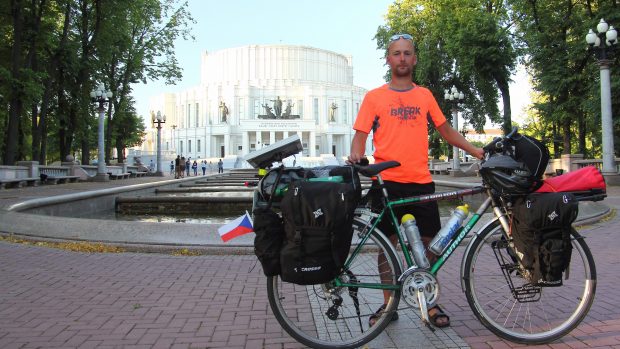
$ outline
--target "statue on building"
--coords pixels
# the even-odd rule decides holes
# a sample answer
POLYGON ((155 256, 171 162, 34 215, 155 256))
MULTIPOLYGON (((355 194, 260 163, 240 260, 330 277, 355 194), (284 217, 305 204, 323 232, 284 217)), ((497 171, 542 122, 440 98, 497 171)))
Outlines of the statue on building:
POLYGON ((300 118, 300 115, 292 115, 292 107, 295 105, 289 100, 287 100, 287 104, 285 108, 284 112, 282 112, 282 105, 284 101, 278 96, 276 100, 268 100, 274 102, 274 106, 272 107, 267 104, 261 104, 261 107, 265 109, 265 114, 260 115, 256 116, 260 119, 296 119, 300 118))
POLYGON ((290 119, 292 115, 291 116, 292 108, 294 104, 289 101, 288 101, 286 106, 285 109, 284 113, 282 116, 283 119, 290 119))
POLYGON ((280 98, 278 95, 276 100, 269 100, 273 102, 274 102, 274 113, 276 117, 276 118, 280 118, 282 115, 282 108, 283 102, 280 98))
POLYGON ((220 101, 219 107, 220 113, 220 117, 222 122, 225 123, 227 122, 227 115, 229 114, 229 110, 225 103, 226 102, 220 101))
POLYGON ((335 122, 335 113, 338 106, 335 102, 332 102, 329 113, 330 118, 330 122, 335 122))
POLYGON ((275 119, 277 118, 273 111, 273 110, 269 105, 265 104, 263 104, 262 107, 264 108, 267 115, 264 116, 264 118, 271 119, 275 119))

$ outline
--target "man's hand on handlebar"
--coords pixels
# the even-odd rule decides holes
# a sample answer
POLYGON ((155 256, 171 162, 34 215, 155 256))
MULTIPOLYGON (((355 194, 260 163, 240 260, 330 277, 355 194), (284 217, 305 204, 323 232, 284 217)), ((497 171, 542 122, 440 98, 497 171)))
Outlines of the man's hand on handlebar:
POLYGON ((365 161, 366 164, 368 164, 368 161, 365 155, 363 154, 353 154, 353 153, 348 156, 347 163, 352 164, 357 164, 365 161))
POLYGON ((483 148, 475 148, 471 155, 480 160, 482 160, 484 157, 485 152, 483 148))

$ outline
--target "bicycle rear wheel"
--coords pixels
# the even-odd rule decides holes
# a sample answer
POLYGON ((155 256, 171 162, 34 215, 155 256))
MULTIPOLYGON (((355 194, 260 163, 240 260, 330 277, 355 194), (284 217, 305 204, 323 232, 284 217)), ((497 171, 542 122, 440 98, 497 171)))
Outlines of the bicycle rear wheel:
MULTIPOLYGON (((338 277, 342 281, 351 284, 359 284, 361 287, 334 287, 332 283, 306 286, 283 282, 279 277, 268 277, 268 295, 271 308, 280 325, 296 340, 312 348, 356 348, 370 341, 380 334, 389 323, 394 312, 397 308, 400 298, 400 289, 385 291, 379 288, 383 280, 383 284, 398 285, 397 279, 401 272, 398 259, 389 241, 384 236, 373 231, 361 252, 355 255, 350 255, 350 268, 338 277), (368 318, 384 304, 384 291, 388 299, 386 308, 373 326, 369 327, 368 318), (378 251, 383 251, 386 258, 381 276, 378 267, 378 251)), ((359 233, 364 227, 363 223, 354 220, 354 242, 359 233)))
POLYGON ((596 272, 593 257, 583 238, 575 230, 571 235, 573 250, 570 265, 568 270, 569 278, 563 280, 563 285, 558 287, 539 287, 533 286, 520 276, 511 256, 515 254, 509 246, 501 225, 497 221, 483 230, 473 243, 466 256, 464 273, 465 291, 468 302, 474 313, 484 326, 500 337, 514 342, 528 344, 538 344, 547 343, 559 339, 577 326, 587 314, 594 300, 596 285, 596 272), (504 271, 509 275, 504 275, 500 263, 502 259, 504 271), (513 287, 508 284, 511 279, 513 287))

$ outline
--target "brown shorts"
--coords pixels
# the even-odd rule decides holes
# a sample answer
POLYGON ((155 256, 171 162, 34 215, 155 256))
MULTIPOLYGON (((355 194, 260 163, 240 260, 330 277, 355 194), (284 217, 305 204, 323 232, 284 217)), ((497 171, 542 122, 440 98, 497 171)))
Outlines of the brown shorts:
MULTIPOLYGON (((409 213, 414 215, 421 236, 430 237, 434 237, 441 227, 440 216, 437 201, 431 201, 433 202, 417 203, 405 206, 394 207, 394 212, 399 222, 403 215, 409 213)), ((392 200, 413 196, 431 194, 435 192, 435 186, 434 182, 422 184, 414 183, 404 183, 385 181, 385 186, 388 192, 389 199, 392 200)), ((394 234, 394 229, 390 216, 386 215, 379 224, 378 227, 386 236, 390 236, 394 234)), ((369 194, 370 199, 374 207, 380 207, 375 205, 381 202, 381 192, 377 182, 373 181, 369 194)))

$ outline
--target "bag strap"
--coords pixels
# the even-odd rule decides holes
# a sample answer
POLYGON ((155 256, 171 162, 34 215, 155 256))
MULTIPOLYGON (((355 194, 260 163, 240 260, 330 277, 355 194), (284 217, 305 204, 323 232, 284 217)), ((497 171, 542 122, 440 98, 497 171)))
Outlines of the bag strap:
POLYGON ((284 171, 284 164, 280 165, 276 179, 273 185, 266 208, 266 209, 270 209, 272 205, 274 196, 278 185, 280 181, 284 171))

